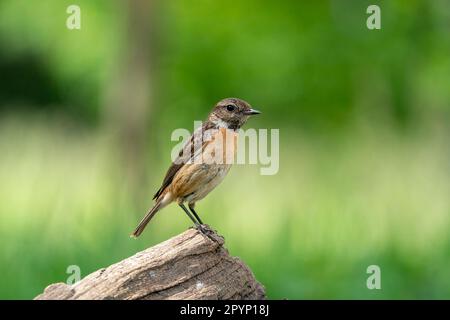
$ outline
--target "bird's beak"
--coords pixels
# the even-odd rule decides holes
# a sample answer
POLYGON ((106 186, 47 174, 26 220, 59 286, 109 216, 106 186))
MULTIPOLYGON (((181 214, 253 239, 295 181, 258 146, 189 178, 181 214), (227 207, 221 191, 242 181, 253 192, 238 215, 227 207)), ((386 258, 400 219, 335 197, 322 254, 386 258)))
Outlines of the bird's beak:
POLYGON ((243 112, 245 113, 243 114, 248 115, 253 115, 260 114, 261 112, 257 110, 253 109, 250 109, 243 112))

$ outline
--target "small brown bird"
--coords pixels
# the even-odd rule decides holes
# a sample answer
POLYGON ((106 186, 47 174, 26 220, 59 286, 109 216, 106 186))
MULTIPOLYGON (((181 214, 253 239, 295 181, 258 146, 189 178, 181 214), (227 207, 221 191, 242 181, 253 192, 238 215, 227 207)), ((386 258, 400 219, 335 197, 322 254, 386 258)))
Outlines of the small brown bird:
POLYGON ((237 98, 226 98, 217 103, 202 126, 194 131, 188 142, 184 145, 178 156, 167 171, 161 186, 154 196, 155 204, 143 218, 131 236, 136 238, 141 234, 148 223, 157 212, 172 202, 176 201, 200 231, 204 232, 203 223, 194 208, 197 201, 201 200, 215 188, 224 178, 231 167, 231 163, 227 159, 233 158, 236 151, 237 135, 237 130, 244 125, 250 116, 261 113, 253 108, 246 102, 237 98), (217 158, 222 161, 210 161, 217 158), (189 210, 185 207, 184 203, 188 204, 189 210))

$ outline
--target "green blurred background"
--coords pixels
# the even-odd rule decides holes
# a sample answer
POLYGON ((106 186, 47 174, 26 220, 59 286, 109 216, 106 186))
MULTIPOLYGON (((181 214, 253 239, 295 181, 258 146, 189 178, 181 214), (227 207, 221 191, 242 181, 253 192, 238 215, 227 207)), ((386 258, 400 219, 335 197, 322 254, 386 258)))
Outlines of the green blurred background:
POLYGON ((243 258, 266 288, 269 298, 309 299, 450 298, 450 2, 445 0, 383 1, 348 0, 312 1, 176 1, 0 0, 0 298, 32 298, 53 282, 66 282, 68 265, 79 265, 83 276, 188 229, 190 221, 175 204, 158 214, 138 241, 128 236, 151 204, 151 196, 157 190, 170 162, 171 132, 180 127, 192 130, 194 120, 203 120, 214 103, 227 96, 242 97, 264 113, 248 122, 247 127, 280 129, 280 171, 274 176, 261 176, 256 165, 235 166, 223 184, 196 206, 204 221, 214 226, 225 238, 230 253, 243 258), (381 6, 382 30, 368 30, 366 8, 370 3, 381 6), (368 290, 366 268, 373 263, 381 267, 382 290, 368 290), (81 7, 81 30, 66 29, 67 7, 75 3, 81 7))

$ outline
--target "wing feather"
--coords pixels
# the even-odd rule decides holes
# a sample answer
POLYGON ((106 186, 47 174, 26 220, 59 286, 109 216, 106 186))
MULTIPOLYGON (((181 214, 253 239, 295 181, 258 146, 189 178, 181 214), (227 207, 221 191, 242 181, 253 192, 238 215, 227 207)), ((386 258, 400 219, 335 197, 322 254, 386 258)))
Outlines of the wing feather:
POLYGON ((193 160, 203 148, 204 144, 208 142, 207 134, 209 129, 214 129, 215 125, 210 122, 205 122, 201 127, 197 128, 191 136, 189 140, 183 146, 174 162, 173 161, 164 178, 161 186, 158 190, 153 197, 153 199, 158 199, 159 197, 166 189, 171 183, 177 172, 187 163, 193 160))

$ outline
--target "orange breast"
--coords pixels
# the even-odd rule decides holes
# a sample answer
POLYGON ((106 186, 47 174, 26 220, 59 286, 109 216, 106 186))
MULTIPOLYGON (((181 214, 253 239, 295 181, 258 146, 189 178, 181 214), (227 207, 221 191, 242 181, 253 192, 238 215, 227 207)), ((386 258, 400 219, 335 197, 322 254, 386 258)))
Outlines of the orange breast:
POLYGON ((209 142, 204 145, 203 155, 203 159, 204 163, 211 164, 230 164, 234 163, 237 149, 237 142, 238 134, 233 130, 228 129, 224 128, 219 128, 211 138, 209 142))
POLYGON ((202 162, 196 161, 193 163, 184 164, 176 174, 171 185, 171 192, 177 198, 185 197, 189 195, 194 198, 201 198, 214 188, 221 181, 228 171, 231 164, 233 163, 237 148, 237 133, 232 130, 221 128, 212 135, 210 140, 204 143, 202 149, 202 162))

